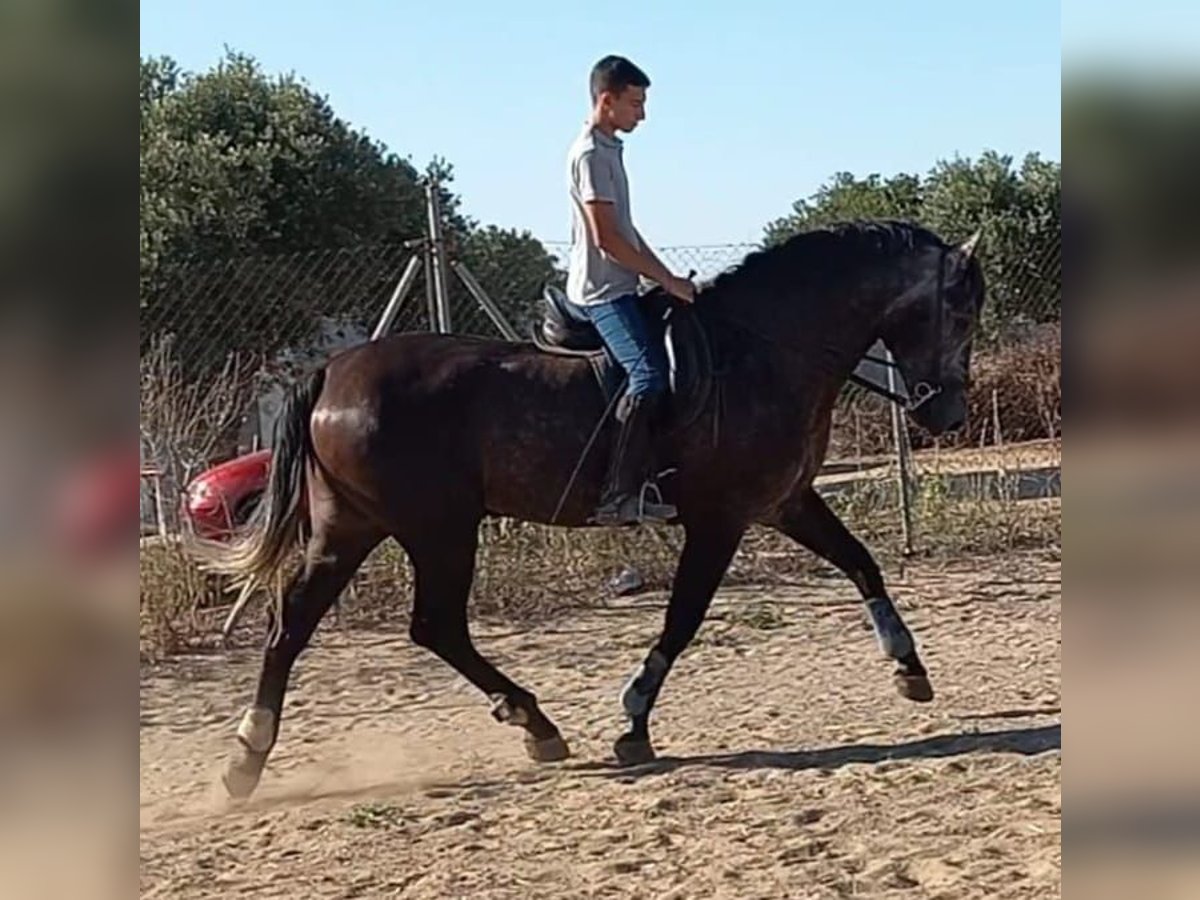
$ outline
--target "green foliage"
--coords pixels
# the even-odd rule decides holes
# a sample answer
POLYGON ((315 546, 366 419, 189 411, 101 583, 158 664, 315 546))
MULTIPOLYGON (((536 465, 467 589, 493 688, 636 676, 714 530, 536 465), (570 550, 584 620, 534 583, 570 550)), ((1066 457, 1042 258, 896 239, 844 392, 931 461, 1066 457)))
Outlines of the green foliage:
POLYGON ((345 823, 356 828, 371 829, 385 829, 403 826, 405 819, 404 811, 396 806, 384 803, 364 803, 355 805, 342 819, 345 823))
POLYGON ((419 232, 423 219, 422 193, 415 168, 337 118, 326 100, 292 76, 269 78, 251 58, 231 52, 212 72, 184 76, 170 59, 143 60, 141 74, 141 237, 143 278, 151 278, 163 263, 263 252, 272 253, 411 237, 419 232))
POLYGON ((528 232, 489 226, 471 232, 463 242, 461 256, 464 262, 490 296, 506 314, 519 333, 526 334, 540 312, 540 300, 544 285, 562 281, 554 261, 541 242, 528 232))
POLYGON ((435 158, 422 171, 337 117, 327 101, 293 75, 270 77, 249 56, 230 51, 210 72, 185 74, 170 57, 142 59, 139 88, 141 140, 140 245, 142 330, 145 341, 158 332, 188 326, 183 343, 207 345, 197 357, 217 365, 227 353, 252 351, 268 357, 313 333, 321 315, 368 323, 377 317, 399 274, 391 264, 401 242, 425 234, 425 183, 437 179, 447 239, 460 247, 483 286, 512 317, 521 319, 553 270, 551 258, 533 237, 495 228, 479 229, 460 212, 460 198, 449 190, 454 168, 445 159, 435 158), (345 247, 345 255, 330 257, 327 253, 345 247))
POLYGON ((793 213, 768 225, 766 231, 766 243, 773 244, 781 242, 798 231, 850 220, 886 218, 915 219, 919 214, 922 197, 922 186, 920 180, 914 176, 904 174, 885 180, 876 173, 860 179, 848 172, 839 172, 810 198, 798 200, 793 206, 793 213))
POLYGON ((983 325, 984 337, 996 337, 1004 330, 1025 323, 1058 320, 1061 307, 1061 166, 1030 153, 1019 167, 1014 167, 1012 158, 988 151, 976 160, 960 158, 939 162, 922 178, 904 173, 885 180, 876 174, 861 179, 842 171, 810 197, 796 202, 790 215, 769 224, 764 232, 767 244, 780 242, 800 231, 853 219, 894 218, 919 222, 951 241, 961 241, 981 227, 985 235, 981 257, 988 283, 989 297, 983 325))

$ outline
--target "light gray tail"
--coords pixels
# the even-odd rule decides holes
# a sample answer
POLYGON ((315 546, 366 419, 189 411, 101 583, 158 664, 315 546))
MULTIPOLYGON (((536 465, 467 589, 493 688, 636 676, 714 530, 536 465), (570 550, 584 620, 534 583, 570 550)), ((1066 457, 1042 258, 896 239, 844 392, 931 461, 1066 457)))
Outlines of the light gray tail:
POLYGON ((205 569, 232 577, 239 596, 225 623, 223 634, 227 637, 254 591, 265 589, 270 592, 274 611, 270 641, 275 642, 282 626, 283 596, 282 573, 290 551, 302 547, 308 536, 309 520, 304 504, 307 487, 307 465, 312 455, 310 424, 311 416, 324 384, 325 372, 323 367, 292 387, 285 398, 274 430, 273 451, 268 485, 244 532, 228 545, 210 548, 206 553, 205 569))

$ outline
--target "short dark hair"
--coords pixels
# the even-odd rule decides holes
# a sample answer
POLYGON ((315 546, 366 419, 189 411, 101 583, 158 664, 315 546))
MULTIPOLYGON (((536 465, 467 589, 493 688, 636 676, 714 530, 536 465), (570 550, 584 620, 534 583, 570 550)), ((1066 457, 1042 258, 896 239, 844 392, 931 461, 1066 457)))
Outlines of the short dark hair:
POLYGON ((593 103, 601 93, 607 91, 618 95, 630 86, 646 88, 650 87, 650 79, 640 68, 626 58, 615 55, 607 55, 593 66, 590 77, 590 90, 593 103))

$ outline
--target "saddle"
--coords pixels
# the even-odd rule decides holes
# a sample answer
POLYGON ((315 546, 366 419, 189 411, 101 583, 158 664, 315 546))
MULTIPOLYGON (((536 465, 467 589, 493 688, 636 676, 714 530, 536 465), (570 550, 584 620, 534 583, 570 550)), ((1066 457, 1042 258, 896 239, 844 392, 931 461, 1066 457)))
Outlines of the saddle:
MULTIPOLYGON (((641 300, 652 339, 663 342, 669 366, 669 396, 666 406, 666 429, 673 430, 684 428, 693 423, 703 411, 713 391, 714 371, 712 347, 706 330, 693 308, 673 303, 665 291, 658 289, 644 295, 641 300)), ((599 334, 584 312, 572 303, 560 289, 548 284, 544 290, 544 313, 541 325, 533 329, 533 342, 542 352, 588 360, 607 405, 623 389, 625 374, 606 348, 599 334)))

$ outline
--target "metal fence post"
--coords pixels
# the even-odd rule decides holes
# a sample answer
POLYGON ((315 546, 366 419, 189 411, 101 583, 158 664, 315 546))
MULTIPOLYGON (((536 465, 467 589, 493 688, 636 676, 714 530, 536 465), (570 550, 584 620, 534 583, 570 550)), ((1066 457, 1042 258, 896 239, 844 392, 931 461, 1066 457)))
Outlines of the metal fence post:
MULTIPOLYGON (((905 556, 911 555, 914 549, 913 538, 911 493, 911 461, 904 419, 904 412, 899 405, 893 401, 889 404, 891 409, 893 440, 897 459, 899 499, 901 510, 901 521, 903 552, 905 556)), ((887 372, 888 390, 895 394, 898 388, 894 361, 891 352, 885 348, 885 357, 888 361, 887 372)))
POLYGON ((506 318, 503 313, 481 286, 467 267, 460 261, 456 260, 451 263, 452 270, 459 276, 462 283, 488 316, 492 322, 505 338, 511 341, 519 341, 520 338, 516 330, 506 318))
POLYGON ((429 239, 432 261, 436 315, 434 322, 434 329, 440 333, 451 333, 452 327, 448 290, 447 256, 443 238, 437 180, 431 178, 426 185, 429 226, 429 239))
POLYGON ((431 242, 426 239, 421 250, 428 319, 428 326, 431 331, 437 331, 438 323, 438 303, 434 281, 434 271, 433 254, 431 242))
POLYGON ((421 259, 415 253, 410 259, 395 288, 384 311, 371 336, 372 341, 379 339, 388 333, 392 326, 401 305, 404 301, 416 278, 421 259))

